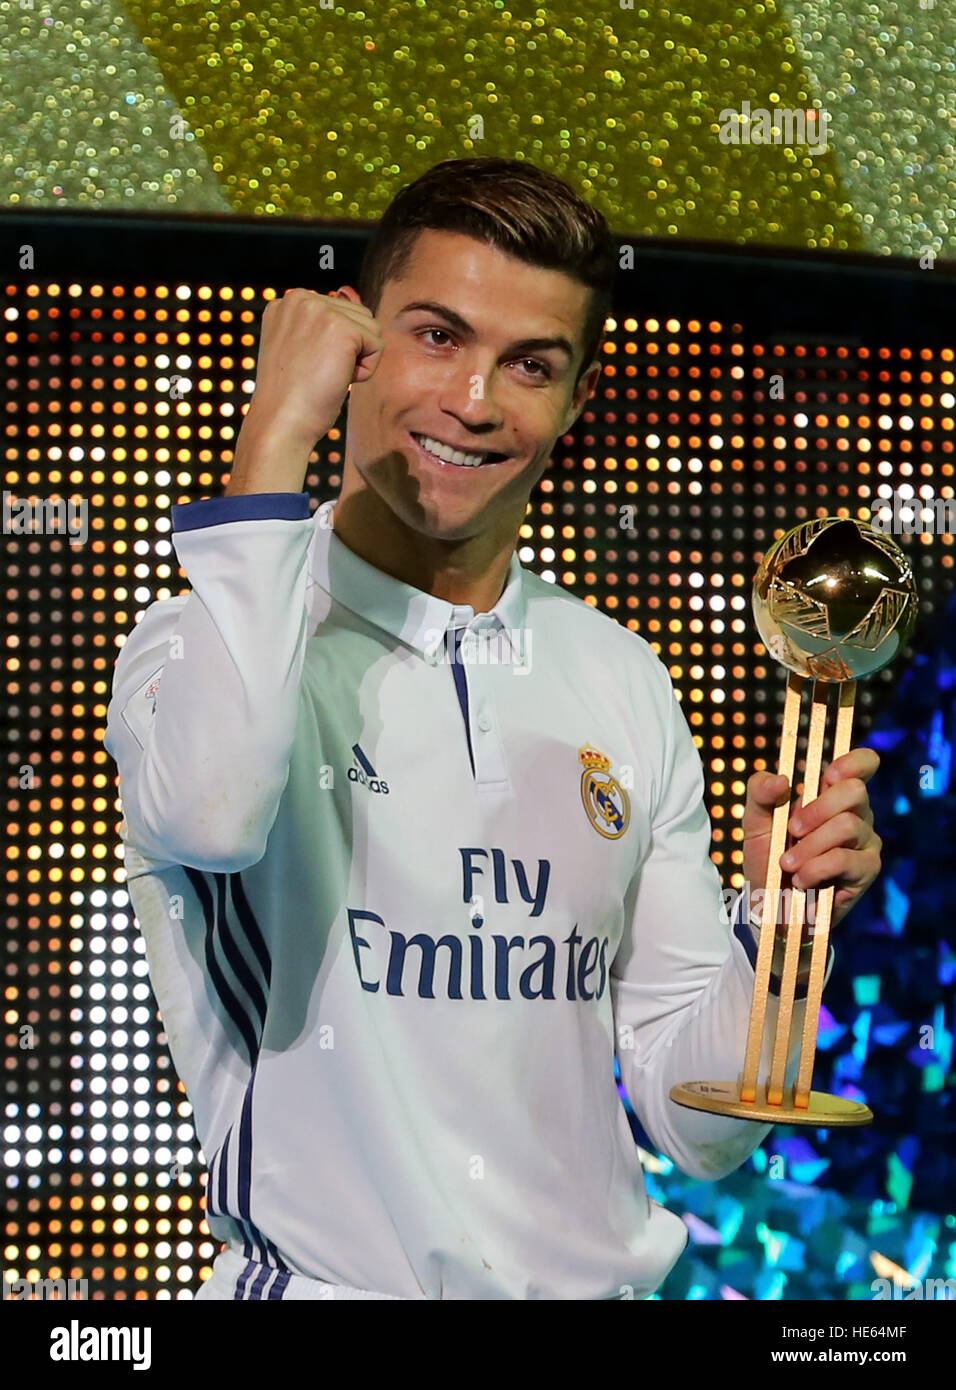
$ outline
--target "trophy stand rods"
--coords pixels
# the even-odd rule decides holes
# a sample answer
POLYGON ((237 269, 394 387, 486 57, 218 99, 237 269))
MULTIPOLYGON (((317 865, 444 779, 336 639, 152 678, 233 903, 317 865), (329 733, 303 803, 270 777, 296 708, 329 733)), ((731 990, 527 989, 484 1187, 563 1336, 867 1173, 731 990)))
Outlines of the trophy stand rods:
MULTIPOLYGON (((832 883, 819 892, 814 924, 796 1083, 792 1088, 784 1087, 803 927, 806 919, 806 891, 792 887, 769 1079, 765 1085, 758 1084, 758 1072, 767 1026, 768 1001, 782 878, 780 859, 785 849, 791 808, 789 799, 773 813, 768 866, 744 1066, 737 1086, 728 1082, 687 1082, 672 1088, 670 1098, 689 1107, 764 1122, 814 1125, 818 1127, 869 1124, 874 1117, 870 1108, 859 1102, 811 1090, 819 1016, 826 965, 834 891, 832 883)), ((801 806, 807 805, 818 797, 828 710, 829 683, 814 679, 801 806)), ((781 734, 778 774, 786 777, 792 791, 805 678, 793 672, 789 673, 781 734)), ((852 730, 856 680, 841 681, 833 744, 832 761, 849 751, 852 730)))

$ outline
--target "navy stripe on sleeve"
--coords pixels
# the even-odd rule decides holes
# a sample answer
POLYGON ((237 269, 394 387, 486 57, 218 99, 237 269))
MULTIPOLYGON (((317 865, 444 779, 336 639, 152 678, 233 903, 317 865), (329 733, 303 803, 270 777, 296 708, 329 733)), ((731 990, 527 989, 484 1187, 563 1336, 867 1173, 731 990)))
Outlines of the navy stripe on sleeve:
POLYGON ((241 951, 233 933, 226 909, 227 875, 216 872, 214 876, 217 891, 216 910, 216 919, 219 929, 219 942, 226 960, 231 968, 234 980, 241 985, 256 1012, 258 1021, 255 1052, 249 1061, 254 1061, 257 1055, 265 1025, 267 1003, 264 990, 241 951))
POLYGON ((259 962, 267 991, 271 988, 271 958, 260 928, 255 916, 248 902, 240 874, 236 872, 229 875, 232 902, 240 923, 259 962))
POLYGON ((237 1281, 235 1291, 233 1296, 234 1300, 244 1300, 246 1283, 256 1267, 256 1263, 251 1257, 247 1257, 247 1263, 237 1281))
POLYGON ((243 520, 285 519, 290 520, 306 519, 309 515, 309 494, 305 492, 295 493, 282 492, 243 495, 204 499, 172 506, 171 511, 174 532, 180 532, 243 520))
POLYGON ((254 1067, 260 1041, 243 1007, 230 987, 216 957, 214 939, 220 926, 219 915, 213 905, 212 895, 202 872, 184 865, 186 874, 193 886, 201 906, 205 924, 204 950, 207 970, 217 995, 226 1013, 245 1042, 248 1053, 250 1066, 254 1067))
POLYGON ((221 1152, 219 1174, 218 1172, 219 1189, 218 1196, 219 1214, 226 1215, 228 1211, 228 1169, 229 1145, 233 1130, 232 1125, 228 1132, 221 1152))

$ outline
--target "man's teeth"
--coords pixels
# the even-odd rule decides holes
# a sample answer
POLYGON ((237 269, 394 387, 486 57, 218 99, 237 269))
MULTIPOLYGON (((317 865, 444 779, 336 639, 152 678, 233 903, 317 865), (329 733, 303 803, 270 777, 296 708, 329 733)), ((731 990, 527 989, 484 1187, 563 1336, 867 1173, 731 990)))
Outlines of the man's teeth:
POLYGON ((430 437, 419 435, 414 436, 423 448, 434 456, 442 463, 451 463, 459 466, 478 467, 484 462, 485 455, 466 453, 452 448, 430 437))

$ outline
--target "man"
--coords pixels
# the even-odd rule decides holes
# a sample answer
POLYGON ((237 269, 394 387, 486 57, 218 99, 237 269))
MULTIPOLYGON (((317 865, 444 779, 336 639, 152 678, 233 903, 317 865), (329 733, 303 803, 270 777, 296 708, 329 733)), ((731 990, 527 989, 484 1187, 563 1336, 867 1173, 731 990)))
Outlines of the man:
MULTIPOLYGON (((188 1092, 208 1167, 207 1220, 223 1249, 200 1298, 593 1299, 649 1296, 686 1246, 685 1224, 646 1196, 641 1167, 612 1073, 615 1050, 634 1110, 654 1142, 691 1176, 720 1179, 749 1155, 771 1127, 692 1111, 669 1101, 670 1085, 699 1076, 736 1076, 743 1055, 753 978, 754 936, 723 918, 698 755, 665 668, 643 639, 520 565, 514 548, 530 492, 596 386, 615 254, 603 219, 562 182, 518 160, 448 160, 402 191, 375 230, 357 291, 291 291, 264 311, 255 393, 242 427, 226 497, 174 507, 174 543, 193 592, 149 606, 118 659, 106 742, 120 769, 129 881, 174 1062, 188 1092), (336 419, 349 392, 342 491, 310 518, 303 488, 310 450, 336 419)), ((878 759, 860 748, 831 766, 796 851, 804 885, 837 882, 836 919, 861 895, 880 867, 865 785, 878 759)), ((744 872, 753 887, 765 883, 771 809, 789 793, 784 781, 761 773, 748 786, 744 872)), ((805 1002, 796 1003, 792 1036, 795 1058, 805 1002)))

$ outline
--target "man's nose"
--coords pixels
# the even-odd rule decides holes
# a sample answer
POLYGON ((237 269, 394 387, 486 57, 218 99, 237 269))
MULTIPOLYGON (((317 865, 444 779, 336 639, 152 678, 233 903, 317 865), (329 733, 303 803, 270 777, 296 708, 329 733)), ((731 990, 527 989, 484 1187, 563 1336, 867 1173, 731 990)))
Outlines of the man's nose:
POLYGON ((474 357, 469 358, 463 354, 450 378, 446 380, 440 401, 442 408, 454 414, 472 427, 500 428, 505 416, 498 395, 500 377, 495 366, 474 357))

